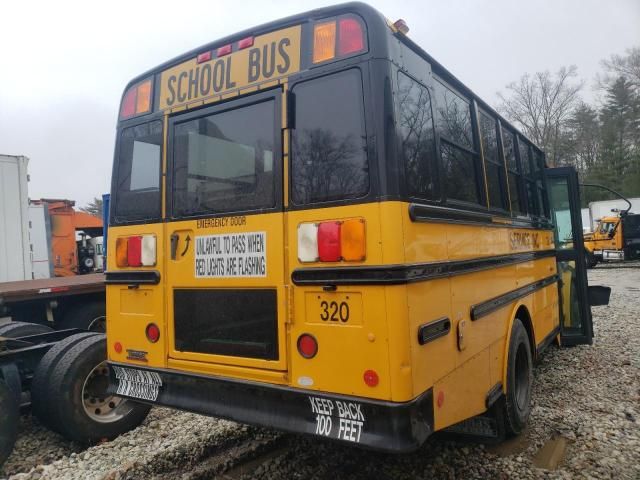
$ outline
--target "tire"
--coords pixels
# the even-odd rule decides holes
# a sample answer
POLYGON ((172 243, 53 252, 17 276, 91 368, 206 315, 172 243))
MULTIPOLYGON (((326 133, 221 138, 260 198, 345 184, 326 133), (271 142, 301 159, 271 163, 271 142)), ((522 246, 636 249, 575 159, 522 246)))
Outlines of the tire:
POLYGON ((19 406, 17 398, 4 381, 0 377, 0 466, 2 466, 11 453, 17 437, 19 424, 19 406))
POLYGON ((106 305, 105 301, 94 300, 85 302, 75 305, 65 312, 62 319, 57 324, 57 329, 64 329, 75 328, 102 333, 106 333, 106 305))
POLYGON ((51 390, 51 376, 55 367, 61 358, 75 345, 79 342, 97 333, 89 332, 73 335, 62 340, 54 345, 43 357, 37 365, 31 384, 31 401, 32 413, 43 425, 52 430, 61 433, 62 427, 55 422, 56 418, 51 411, 53 405, 50 400, 55 395, 51 390))
POLYGON ((94 266, 94 260, 90 257, 86 257, 83 261, 83 266, 88 270, 92 269, 94 266))
POLYGON ((522 321, 516 318, 512 328, 509 344, 506 393, 504 399, 504 416, 505 431, 508 436, 519 435, 526 426, 531 411, 531 397, 533 378, 533 363, 530 342, 522 321))
POLYGON ((106 362, 106 340, 104 335, 91 335, 75 344, 55 362, 50 379, 50 394, 49 401, 52 405, 50 411, 56 425, 60 427, 60 433, 69 439, 84 444, 92 444, 102 439, 112 439, 138 426, 147 415, 151 407, 128 399, 107 395, 108 366, 106 362))
POLYGON ((36 335, 53 331, 53 329, 45 325, 37 324, 33 323, 12 321, 4 325, 0 326, 0 336, 12 338, 16 338, 25 336, 36 335))
POLYGON ((585 253, 585 259, 586 267, 589 269, 595 268, 596 264, 597 265, 598 261, 597 257, 587 250, 585 253))

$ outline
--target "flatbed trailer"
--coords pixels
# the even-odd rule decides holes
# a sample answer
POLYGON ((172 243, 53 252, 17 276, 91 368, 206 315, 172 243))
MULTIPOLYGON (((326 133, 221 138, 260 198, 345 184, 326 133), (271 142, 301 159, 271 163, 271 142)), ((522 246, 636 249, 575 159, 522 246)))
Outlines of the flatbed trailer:
POLYGON ((104 331, 105 317, 105 294, 104 273, 8 282, 0 283, 0 317, 10 317, 15 321, 20 321, 48 325, 56 329, 80 328, 87 330, 104 331))

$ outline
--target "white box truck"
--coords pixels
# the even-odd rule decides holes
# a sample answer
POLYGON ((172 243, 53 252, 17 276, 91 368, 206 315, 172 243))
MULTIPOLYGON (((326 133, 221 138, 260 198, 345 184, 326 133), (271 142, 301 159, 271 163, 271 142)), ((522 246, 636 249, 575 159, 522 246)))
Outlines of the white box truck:
POLYGON ((31 279, 31 261, 29 245, 28 216, 28 179, 27 168, 29 159, 24 156, 0 155, 0 282, 4 282, 31 279))

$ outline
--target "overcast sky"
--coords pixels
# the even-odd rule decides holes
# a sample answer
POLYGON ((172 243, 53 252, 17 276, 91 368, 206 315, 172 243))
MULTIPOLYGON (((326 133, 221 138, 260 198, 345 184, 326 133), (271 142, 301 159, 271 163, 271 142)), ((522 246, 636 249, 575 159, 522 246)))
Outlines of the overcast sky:
MULTIPOLYGON (((246 28, 289 15, 334 3, 326 0, 268 1, 112 0, 101 2, 59 0, 42 2, 6 0, 0 3, 0 153, 30 156, 30 198, 61 197, 76 200, 80 206, 109 190, 117 110, 122 89, 131 78, 183 52, 246 28)), ((640 44, 640 0, 413 0, 371 0, 371 4, 392 20, 404 18, 410 27, 409 36, 490 104, 495 105, 497 91, 526 72, 555 70, 564 65, 576 64, 580 75, 591 83, 603 58, 640 44)), ((593 100, 593 93, 588 88, 583 94, 593 100)))

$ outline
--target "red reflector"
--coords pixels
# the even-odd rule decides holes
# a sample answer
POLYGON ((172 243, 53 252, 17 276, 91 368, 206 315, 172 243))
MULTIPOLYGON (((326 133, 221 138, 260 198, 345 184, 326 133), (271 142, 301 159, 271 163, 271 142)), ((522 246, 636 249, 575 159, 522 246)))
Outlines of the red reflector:
POLYGON ((121 353, 123 349, 122 344, 119 342, 115 342, 114 347, 114 351, 115 349, 116 353, 121 353))
POLYGON ((158 326, 155 324, 151 323, 146 326, 145 333, 147 338, 151 343, 155 343, 159 340, 160 336, 160 330, 158 326))
POLYGON ((51 292, 60 292, 67 291, 71 288, 70 287, 62 286, 58 287, 53 287, 51 288, 51 292))
POLYGON ((312 335, 304 333, 300 336, 297 341, 297 347, 299 352, 301 356, 308 359, 313 358, 317 353, 318 349, 318 345, 316 339, 312 335))
POLYGON ((137 88, 132 86, 126 93, 123 99, 121 107, 120 116, 122 118, 126 118, 135 115, 136 111, 136 96, 137 88))
POLYGON ((217 57, 220 57, 231 53, 232 51, 232 46, 233 45, 229 44, 218 48, 217 51, 217 57))
POLYGON ((212 56, 212 52, 210 51, 206 52, 204 52, 197 55, 197 64, 198 64, 211 60, 212 56))
POLYGON ((363 375, 364 381, 368 386, 373 387, 377 386, 379 382, 379 378, 377 373, 373 370, 366 370, 363 375))
POLYGON ((133 236, 128 238, 128 249, 127 253, 128 265, 131 267, 138 267, 142 265, 141 256, 141 252, 142 236, 133 236))
POLYGON ((247 48, 253 46, 254 41, 254 37, 248 37, 243 39, 238 42, 238 49, 242 49, 247 48))
POLYGON ((321 262, 335 262, 341 260, 340 228, 340 222, 324 222, 319 224, 317 241, 318 245, 318 253, 321 262))
POLYGON ((443 391, 440 391, 437 396, 437 404, 438 408, 441 408, 443 406, 445 399, 445 395, 443 391))
POLYGON ((347 18, 339 20, 339 34, 338 55, 344 55, 354 53, 364 49, 364 39, 363 30, 360 22, 352 18, 347 18))

